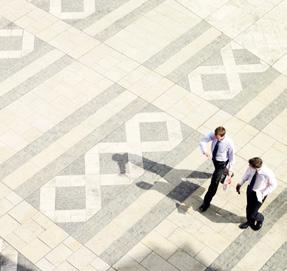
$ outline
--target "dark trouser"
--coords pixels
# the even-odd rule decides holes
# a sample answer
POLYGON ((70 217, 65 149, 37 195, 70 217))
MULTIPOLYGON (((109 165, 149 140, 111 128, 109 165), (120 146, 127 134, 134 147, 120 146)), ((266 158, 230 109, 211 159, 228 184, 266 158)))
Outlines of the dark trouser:
POLYGON ((228 161, 225 161, 227 162, 213 160, 213 162, 215 169, 211 178, 211 182, 209 186, 208 190, 204 198, 204 204, 205 206, 209 206, 212 199, 214 195, 215 195, 220 181, 223 176, 226 166, 228 163, 228 161))
POLYGON ((247 191, 247 199, 246 214, 247 220, 250 226, 253 230, 259 230, 264 220, 264 216, 260 213, 258 211, 262 204, 266 198, 266 195, 263 199, 263 201, 262 203, 258 201, 255 191, 249 191, 248 186, 247 191))

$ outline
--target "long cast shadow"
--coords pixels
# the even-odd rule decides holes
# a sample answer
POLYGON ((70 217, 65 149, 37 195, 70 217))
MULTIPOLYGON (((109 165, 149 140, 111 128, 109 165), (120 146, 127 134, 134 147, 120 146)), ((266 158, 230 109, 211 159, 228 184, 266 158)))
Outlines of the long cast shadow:
POLYGON ((11 260, 4 256, 0 253, 0 270, 14 271, 39 271, 39 269, 37 268, 33 269, 29 267, 27 267, 21 264, 12 262, 11 260), (15 265, 17 266, 15 270, 15 265))
MULTIPOLYGON (((205 189, 200 185, 200 181, 208 179, 213 175, 209 172, 194 171, 187 169, 176 169, 164 164, 133 154, 121 154, 117 153, 112 156, 112 159, 117 162, 121 174, 127 173, 127 163, 130 162, 135 164, 141 167, 145 170, 149 171, 158 175, 165 179, 167 183, 157 181, 153 184, 143 181, 136 183, 137 186, 146 190, 153 189, 165 195, 174 201, 178 212, 182 213, 186 213, 190 207, 194 210, 197 210, 202 200, 199 196, 189 197, 199 188, 203 195, 205 189), (189 181, 192 178, 194 182, 189 181)), ((201 214, 213 222, 220 223, 241 223, 244 219, 244 218, 233 213, 213 205, 212 205, 208 211, 201 214)))

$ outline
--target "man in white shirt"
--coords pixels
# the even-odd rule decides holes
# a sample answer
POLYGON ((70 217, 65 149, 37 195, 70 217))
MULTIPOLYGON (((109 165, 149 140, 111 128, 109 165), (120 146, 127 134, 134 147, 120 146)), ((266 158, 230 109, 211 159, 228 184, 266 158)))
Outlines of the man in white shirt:
POLYGON ((259 230, 262 226, 264 220, 264 216, 260 213, 258 211, 268 194, 269 194, 276 188, 277 184, 274 174, 270 169, 265 166, 262 166, 263 162, 261 158, 257 157, 249 159, 249 166, 241 180, 236 187, 238 194, 240 194, 240 188, 246 181, 250 182, 247 188, 247 200, 246 215, 247 221, 239 225, 240 229, 245 229, 250 226, 253 230, 259 230))
POLYGON ((203 204, 199 207, 199 211, 202 212, 206 211, 209 208, 211 200, 216 193, 219 183, 223 178, 225 172, 228 170, 228 175, 233 176, 232 170, 232 166, 234 163, 234 146, 233 142, 229 137, 225 136, 226 132, 224 127, 221 126, 216 128, 214 132, 208 133, 200 142, 200 147, 203 154, 209 158, 211 158, 207 150, 207 145, 211 140, 212 144, 211 145, 212 159, 215 169, 212 176, 210 185, 206 194, 204 198, 203 204))

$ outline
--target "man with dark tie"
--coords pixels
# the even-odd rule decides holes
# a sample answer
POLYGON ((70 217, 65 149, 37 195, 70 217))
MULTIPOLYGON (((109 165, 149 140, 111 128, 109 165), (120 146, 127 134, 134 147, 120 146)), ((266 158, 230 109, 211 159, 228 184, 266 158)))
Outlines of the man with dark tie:
POLYGON ((219 183, 222 180, 225 173, 228 169, 228 175, 233 176, 232 170, 232 166, 234 163, 234 146, 233 142, 230 138, 226 136, 226 132, 225 128, 220 126, 216 128, 214 132, 209 133, 201 140, 200 145, 201 150, 203 154, 209 158, 210 156, 207 150, 207 144, 211 141, 211 145, 212 159, 215 169, 213 173, 209 187, 202 204, 199 208, 199 211, 202 212, 206 211, 209 207, 213 197, 216 193, 219 183))
POLYGON ((240 189, 243 184, 247 181, 249 182, 246 193, 247 193, 247 200, 246 215, 247 221, 239 225, 240 229, 245 229, 250 226, 253 230, 259 230, 262 226, 264 220, 264 216, 260 213, 258 211, 268 194, 272 192, 276 188, 277 184, 274 174, 270 169, 265 166, 262 166, 263 162, 261 158, 257 157, 249 159, 249 166, 241 180, 236 186, 236 190, 240 195, 240 189))

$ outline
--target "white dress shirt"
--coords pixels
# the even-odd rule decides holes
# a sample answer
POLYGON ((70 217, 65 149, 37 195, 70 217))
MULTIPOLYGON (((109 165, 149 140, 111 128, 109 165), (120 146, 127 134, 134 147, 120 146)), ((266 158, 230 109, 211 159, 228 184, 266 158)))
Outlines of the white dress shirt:
MULTIPOLYGON (((212 157, 217 161, 225 161, 229 160, 228 168, 231 170, 233 165, 234 165, 235 160, 234 155, 234 146, 233 142, 229 137, 225 136, 220 142, 218 147, 218 151, 217 152, 216 157, 212 157)), ((199 146, 200 144, 201 151, 204 153, 202 154, 207 153, 207 146, 208 142, 212 141, 211 146, 211 154, 217 142, 217 139, 214 132, 210 132, 201 140, 199 146)))
MULTIPOLYGON (((261 202, 263 201, 261 200, 275 189, 277 185, 277 181, 274 174, 270 169, 265 166, 260 167, 262 168, 257 169, 258 174, 257 174, 254 186, 253 187, 253 191, 255 191, 257 196, 257 199, 261 202)), ((249 166, 239 183, 241 185, 247 181, 250 185, 250 182, 255 173, 256 169, 253 168, 249 166)))

